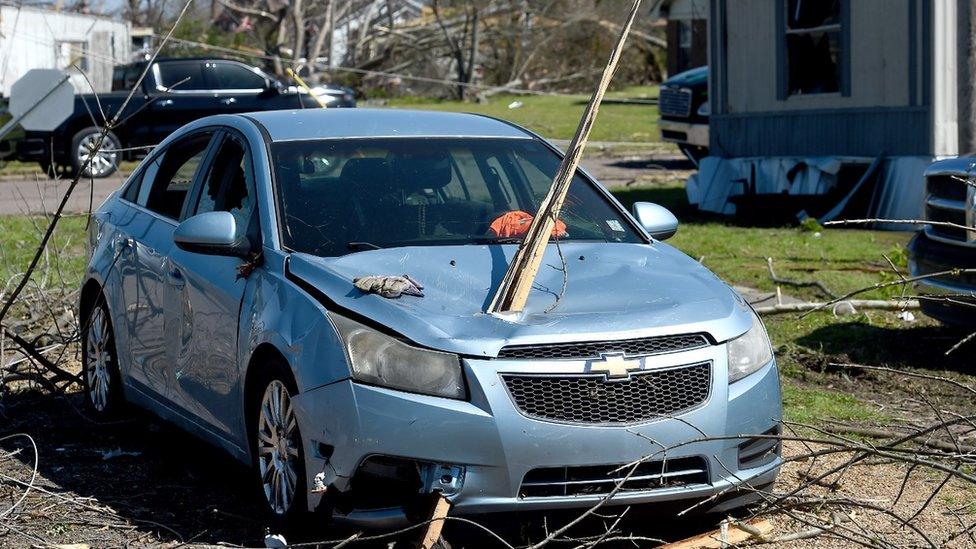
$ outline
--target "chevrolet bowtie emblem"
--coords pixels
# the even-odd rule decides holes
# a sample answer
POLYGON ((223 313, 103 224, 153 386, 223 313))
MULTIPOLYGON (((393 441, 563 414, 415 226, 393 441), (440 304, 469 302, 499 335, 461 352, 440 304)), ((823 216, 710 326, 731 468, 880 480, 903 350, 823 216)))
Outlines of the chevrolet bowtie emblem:
POLYGON ((587 371, 590 373, 604 373, 610 379, 617 379, 629 377, 630 373, 641 370, 641 360, 636 358, 632 359, 628 359, 621 353, 619 354, 602 354, 600 359, 590 361, 587 365, 587 371))

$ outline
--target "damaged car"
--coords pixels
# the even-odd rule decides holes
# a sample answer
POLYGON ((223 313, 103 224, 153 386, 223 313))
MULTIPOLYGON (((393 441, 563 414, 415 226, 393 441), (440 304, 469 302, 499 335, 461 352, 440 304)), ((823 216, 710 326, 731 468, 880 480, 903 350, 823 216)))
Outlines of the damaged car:
POLYGON ((765 327, 745 300, 701 264, 663 242, 679 228, 674 215, 653 203, 636 203, 632 214, 581 169, 571 185, 523 311, 499 316, 485 312, 560 164, 561 153, 541 138, 508 122, 476 115, 399 110, 319 109, 214 116, 198 120, 172 134, 149 154, 123 186, 94 213, 89 236, 91 255, 81 293, 84 385, 88 405, 99 416, 123 414, 128 403, 147 409, 252 464, 254 486, 272 520, 290 521, 317 510, 360 527, 388 528, 425 517, 424 502, 437 493, 451 501, 451 515, 584 509, 612 495, 611 505, 670 503, 718 512, 742 506, 774 482, 780 466, 781 395, 778 371, 765 327))

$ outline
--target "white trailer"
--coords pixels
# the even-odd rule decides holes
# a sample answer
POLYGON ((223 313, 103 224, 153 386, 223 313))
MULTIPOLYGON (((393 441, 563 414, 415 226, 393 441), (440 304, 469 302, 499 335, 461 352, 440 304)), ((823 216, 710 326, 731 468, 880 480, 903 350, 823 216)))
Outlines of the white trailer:
POLYGON ((9 98, 11 86, 29 70, 38 68, 67 70, 76 93, 106 92, 111 90, 113 66, 130 61, 131 38, 131 24, 105 16, 57 11, 34 7, 2 5, 0 9, 0 94, 9 98))

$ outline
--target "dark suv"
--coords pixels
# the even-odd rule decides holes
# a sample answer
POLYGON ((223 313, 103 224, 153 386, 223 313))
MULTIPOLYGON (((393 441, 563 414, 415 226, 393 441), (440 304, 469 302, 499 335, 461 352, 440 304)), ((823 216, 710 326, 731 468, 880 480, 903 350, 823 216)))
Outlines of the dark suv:
POLYGON ((709 139, 709 116, 708 67, 700 67, 677 74, 661 84, 659 98, 660 126, 662 140, 676 143, 682 152, 697 165, 700 160, 708 155, 709 139))
MULTIPOLYGON (((83 175, 103 178, 116 171, 119 160, 142 157, 150 145, 155 145, 179 127, 204 116, 255 111, 303 108, 319 108, 319 103, 309 94, 287 85, 257 68, 236 61, 211 58, 175 58, 156 60, 118 120, 122 122, 109 133, 83 175)), ((72 172, 79 170, 98 141, 104 121, 100 113, 112 120, 146 67, 146 61, 115 67, 113 74, 113 91, 109 93, 76 95, 74 111, 58 128, 50 132, 26 132, 24 139, 17 143, 14 158, 38 162, 45 171, 51 173, 59 167, 72 172)), ((352 89, 330 86, 313 88, 312 92, 330 107, 352 107, 356 105, 352 89)))
MULTIPOLYGON (((976 158, 957 158, 934 163, 925 172, 927 194, 925 202, 926 221, 948 222, 958 226, 928 225, 914 237, 909 246, 909 267, 912 277, 959 269, 976 269, 976 231, 960 228, 976 226, 976 187, 966 183, 976 177, 976 158)), ((923 279, 916 283, 922 293, 949 298, 942 300, 922 299, 922 310, 928 315, 944 322, 970 326, 976 326, 976 274, 957 274, 923 279)))

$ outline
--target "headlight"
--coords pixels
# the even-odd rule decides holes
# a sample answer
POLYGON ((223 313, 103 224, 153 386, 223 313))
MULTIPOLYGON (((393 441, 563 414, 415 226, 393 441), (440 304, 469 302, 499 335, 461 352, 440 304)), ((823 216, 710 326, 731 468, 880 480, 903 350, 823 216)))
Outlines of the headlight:
POLYGON ((338 328, 350 365, 354 379, 370 384, 417 393, 460 399, 466 398, 466 391, 459 356, 452 354, 417 348, 344 317, 330 313, 330 317, 338 328))
POLYGON ((757 315, 752 311, 752 325, 748 332, 737 338, 727 343, 729 383, 739 380, 756 371, 768 363, 773 357, 771 346, 766 332, 762 323, 757 315))
POLYGON ((710 102, 706 100, 697 110, 697 115, 700 116, 706 117, 710 115, 710 102))

